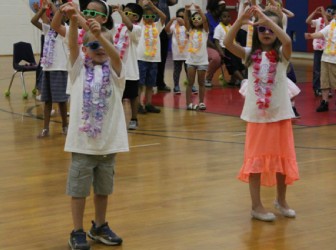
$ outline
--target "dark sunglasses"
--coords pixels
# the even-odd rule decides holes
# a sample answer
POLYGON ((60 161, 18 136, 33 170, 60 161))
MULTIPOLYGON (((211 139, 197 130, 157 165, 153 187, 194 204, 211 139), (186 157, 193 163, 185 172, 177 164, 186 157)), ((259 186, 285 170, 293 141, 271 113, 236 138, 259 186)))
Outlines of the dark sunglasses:
POLYGON ((184 16, 177 16, 177 18, 181 18, 184 19, 184 16))
POLYGON ((103 13, 93 10, 91 10, 85 9, 87 10, 83 10, 83 12, 82 12, 84 16, 89 17, 96 17, 98 15, 105 17, 107 17, 107 15, 103 13))
POLYGON ((124 12, 126 16, 131 16, 138 17, 139 15, 135 13, 128 11, 126 11, 124 12))
POLYGON ((191 18, 191 20, 194 21, 198 20, 196 21, 201 21, 202 19, 202 17, 198 16, 194 17, 191 18))
POLYGON ((258 26, 257 30, 258 30, 259 33, 263 33, 267 31, 269 32, 267 33, 273 34, 274 32, 270 29, 266 27, 262 26, 258 26))
POLYGON ((326 13, 329 14, 333 15, 334 13, 335 15, 335 11, 333 9, 329 8, 327 10, 326 8, 326 13))
POLYGON ((89 48, 94 51, 95 50, 99 49, 101 46, 101 44, 97 41, 92 41, 94 42, 90 42, 83 45, 86 47, 90 47, 89 48))
POLYGON ((151 15, 143 15, 143 18, 148 19, 155 19, 156 17, 157 16, 153 14, 151 15))

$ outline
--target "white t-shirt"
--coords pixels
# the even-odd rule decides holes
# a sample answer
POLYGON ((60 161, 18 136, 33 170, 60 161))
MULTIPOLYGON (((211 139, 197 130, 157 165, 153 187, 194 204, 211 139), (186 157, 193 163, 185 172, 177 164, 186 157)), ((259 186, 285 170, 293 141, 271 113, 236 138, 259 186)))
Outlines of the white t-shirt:
POLYGON ((226 26, 221 23, 218 24, 220 25, 217 25, 214 31, 214 39, 220 40, 219 41, 219 43, 222 48, 225 48, 224 43, 223 44, 226 35, 227 35, 228 32, 231 26, 232 25, 228 25, 226 26))
MULTIPOLYGON (((248 69, 248 79, 246 96, 243 109, 241 116, 241 120, 242 119, 249 122, 262 123, 276 122, 281 120, 290 119, 294 117, 294 115, 288 93, 288 86, 286 73, 288 62, 283 56, 282 61, 277 63, 275 79, 275 82, 272 89, 272 95, 270 98, 270 106, 265 111, 265 115, 258 107, 256 103, 258 98, 255 92, 255 78, 253 75, 253 64, 250 65, 248 69)), ((266 56, 266 52, 262 52, 262 60, 260 64, 260 69, 259 73, 263 83, 267 81, 269 69, 269 61, 266 56)), ((249 48, 245 48, 245 53, 246 57, 250 53, 251 49, 249 48)))
POLYGON ((125 41, 125 37, 127 36, 129 45, 124 55, 123 60, 123 61, 127 67, 126 73, 125 71, 126 77, 125 75, 126 80, 139 80, 139 69, 137 59, 138 61, 137 54, 137 47, 140 39, 141 33, 141 26, 136 24, 133 24, 133 28, 130 32, 127 27, 121 24, 118 24, 113 31, 113 35, 115 44, 115 46, 118 50, 120 52, 122 48, 125 41), (116 37, 118 30, 121 26, 123 26, 120 32, 120 36, 117 40, 116 37), (118 40, 118 43, 115 42, 118 40))
MULTIPOLYGON (((67 71, 68 53, 68 49, 66 45, 64 43, 64 38, 59 34, 57 34, 54 46, 53 54, 52 59, 52 63, 48 68, 46 65, 42 65, 44 71, 67 71)), ((48 42, 48 38, 49 39, 47 35, 50 29, 50 25, 43 23, 42 26, 42 30, 45 37, 45 41, 44 46, 47 46, 48 42)))
POLYGON ((173 60, 186 60, 188 51, 188 35, 185 26, 182 26, 178 25, 177 21, 175 20, 171 26, 170 28, 170 32, 172 35, 172 54, 173 60), (179 49, 179 45, 180 43, 180 47, 179 49))
MULTIPOLYGON (((325 22, 323 18, 321 17, 316 19, 315 19, 311 21, 311 27, 314 28, 315 28, 315 33, 319 32, 321 30, 325 27, 325 22)), ((320 38, 316 39, 313 39, 313 49, 316 50, 324 50, 325 46, 325 39, 321 39, 320 38)))
POLYGON ((137 49, 138 60, 149 62, 161 62, 161 57, 160 38, 160 34, 164 27, 161 23, 160 18, 158 21, 153 23, 153 25, 145 25, 143 21, 143 19, 140 23, 142 30, 140 40, 137 49), (150 48, 149 47, 149 52, 154 52, 153 48, 155 47, 156 48, 155 55, 153 56, 149 55, 145 55, 146 49, 146 38, 145 40, 146 26, 148 29, 148 37, 148 41, 150 48), (153 30, 154 32, 156 27, 156 39, 153 35, 153 30))
MULTIPOLYGON (((118 77, 110 66, 110 81, 111 95, 106 99, 107 103, 107 110, 103 118, 102 132, 98 134, 96 138, 90 137, 84 132, 80 131, 79 128, 83 123, 82 117, 83 95, 83 89, 85 82, 85 76, 84 57, 80 54, 73 66, 69 71, 72 86, 71 91, 70 115, 68 132, 65 144, 65 151, 93 155, 103 155, 120 152, 124 152, 129 150, 128 139, 124 112, 122 104, 122 98, 125 85, 124 68, 124 64, 122 67, 122 71, 118 77)), ((97 64, 94 68, 94 76, 100 75, 96 78, 101 79, 102 73, 102 66, 97 64)), ((95 89, 96 84, 95 83, 92 89, 95 89)), ((102 84, 99 80, 98 84, 102 84)))
MULTIPOLYGON (((326 45, 322 55, 321 61, 331 63, 336 64, 336 55, 333 55, 329 53, 328 48, 328 44, 329 32, 333 32, 331 30, 331 24, 336 21, 334 20, 328 24, 326 27, 319 31, 323 34, 326 41, 326 45)), ((331 39, 331 43, 330 46, 331 52, 336 52, 336 29, 334 29, 331 39)))
POLYGON ((186 63, 192 65, 207 65, 209 64, 208 59, 207 46, 208 32, 206 32, 203 28, 201 31, 191 30, 189 33, 189 48, 197 48, 199 49, 195 53, 189 52, 187 58, 186 63))

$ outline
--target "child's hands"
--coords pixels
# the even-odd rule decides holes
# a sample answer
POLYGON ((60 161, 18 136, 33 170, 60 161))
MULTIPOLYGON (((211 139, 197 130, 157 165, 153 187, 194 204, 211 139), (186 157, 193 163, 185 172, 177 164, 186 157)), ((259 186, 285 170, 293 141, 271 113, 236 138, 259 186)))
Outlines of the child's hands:
POLYGON ((97 38, 101 35, 101 26, 95 19, 91 18, 87 20, 87 23, 86 23, 90 30, 93 35, 97 38))
POLYGON ((65 14, 66 14, 66 16, 70 19, 77 18, 77 10, 76 5, 72 2, 70 2, 65 4, 61 6, 60 7, 60 11, 65 14))
POLYGON ((273 21, 265 15, 262 11, 262 10, 257 7, 256 8, 255 6, 251 8, 254 15, 258 17, 258 21, 253 23, 254 26, 259 26, 257 25, 265 26, 269 26, 269 23, 273 21))
POLYGON ((111 9, 112 9, 112 13, 117 12, 121 13, 119 12, 122 11, 123 11, 122 6, 118 4, 116 5, 110 5, 111 9))
POLYGON ((273 12, 275 14, 280 18, 282 18, 283 13, 282 12, 281 8, 279 6, 269 5, 264 9, 267 11, 273 12))
POLYGON ((308 40, 313 39, 313 38, 311 33, 304 33, 304 36, 306 40, 308 40))
POLYGON ((258 7, 251 7, 247 9, 243 12, 243 13, 239 18, 238 20, 241 22, 241 25, 246 25, 244 24, 253 25, 253 21, 252 23, 251 19, 254 14, 254 10, 258 7))
POLYGON ((202 11, 199 5, 194 4, 195 10, 200 13, 201 11, 202 13, 202 11))
POLYGON ((36 2, 34 2, 33 5, 33 9, 35 12, 36 13, 39 9, 39 4, 36 2))
POLYGON ((189 5, 185 5, 185 9, 190 11, 191 10, 191 6, 194 4, 187 4, 189 5))

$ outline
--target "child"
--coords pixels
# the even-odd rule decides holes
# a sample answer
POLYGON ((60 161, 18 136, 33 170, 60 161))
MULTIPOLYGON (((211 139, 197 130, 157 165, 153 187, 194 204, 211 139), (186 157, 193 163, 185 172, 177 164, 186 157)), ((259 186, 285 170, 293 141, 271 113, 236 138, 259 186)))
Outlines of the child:
POLYGON ((172 54, 174 65, 173 77, 174 83, 174 94, 181 94, 179 82, 180 76, 182 69, 183 63, 185 66, 185 61, 187 57, 188 39, 188 35, 185 27, 183 17, 184 19, 184 14, 185 8, 181 8, 176 11, 176 17, 171 18, 171 19, 167 24, 165 28, 167 34, 172 34, 172 54))
POLYGON ((231 82, 234 85, 240 86, 241 82, 244 78, 244 72, 245 68, 241 61, 241 59, 232 54, 230 51, 226 50, 223 44, 223 41, 228 31, 231 27, 230 22, 231 19, 230 14, 228 10, 224 10, 221 14, 220 19, 220 24, 216 26, 214 33, 214 38, 215 44, 220 52, 221 56, 224 60, 224 62, 229 73, 232 77, 231 82))
POLYGON ((76 12, 71 6, 67 6, 62 9, 70 18, 69 39, 70 56, 69 54, 70 68, 69 72, 72 86, 71 91, 72 100, 70 104, 70 112, 69 133, 66 139, 65 150, 72 153, 72 161, 68 176, 67 187, 67 194, 71 196, 71 203, 74 228, 70 235, 69 244, 72 249, 90 249, 83 226, 83 220, 86 198, 90 193, 91 182, 94 188, 95 219, 88 234, 90 238, 108 245, 118 245, 122 244, 122 239, 113 232, 106 221, 106 213, 108 201, 108 196, 113 192, 113 178, 116 153, 129 151, 126 126, 122 102, 122 96, 125 85, 124 70, 118 52, 112 44, 112 35, 93 18, 87 20, 89 30, 83 37, 83 46, 78 44, 78 22, 76 12), (79 52, 81 47, 83 53, 79 52))
POLYGON ((140 79, 139 96, 141 96, 142 89, 145 85, 145 94, 146 104, 144 109, 141 103, 141 99, 140 97, 139 111, 144 114, 144 111, 154 113, 160 113, 160 109, 159 109, 152 105, 153 86, 155 86, 158 67, 158 64, 161 60, 160 44, 160 40, 159 35, 163 29, 166 19, 166 15, 160 10, 149 0, 145 0, 142 2, 144 11, 143 19, 141 23, 142 31, 138 47, 137 48, 138 62, 140 75, 140 79), (159 20, 155 23, 156 13, 159 17, 159 20))
POLYGON ((115 29, 114 42, 115 46, 119 52, 120 58, 124 61, 127 66, 126 75, 126 85, 123 96, 123 99, 129 99, 131 106, 131 112, 132 116, 128 128, 130 130, 135 130, 138 126, 138 122, 137 117, 139 101, 138 93, 139 83, 139 71, 137 57, 137 48, 140 36, 141 36, 141 26, 137 24, 139 23, 142 17, 143 11, 141 6, 135 3, 128 3, 123 10, 119 7, 115 8, 114 11, 117 11, 120 15, 122 19, 123 24, 116 25, 115 29))
POLYGON ((187 61, 186 59, 188 78, 188 82, 186 90, 186 96, 187 110, 206 110, 206 106, 204 102, 205 90, 205 76, 208 64, 207 43, 208 33, 209 31, 207 19, 199 6, 195 4, 185 5, 184 19, 186 28, 189 32, 189 43, 187 61), (199 104, 193 104, 191 99, 192 89, 195 81, 196 71, 197 75, 199 87, 199 104), (194 5, 195 11, 190 17, 191 11, 191 6, 194 5))
POLYGON ((295 211, 289 208, 286 199, 286 191, 287 185, 292 183, 299 178, 298 170, 295 153, 291 119, 294 115, 288 93, 286 71, 292 50, 291 39, 282 28, 280 18, 272 12, 263 13, 260 8, 253 6, 244 12, 233 25, 225 39, 224 44, 231 52, 243 59, 248 67, 248 83, 246 97, 241 117, 247 123, 244 163, 237 178, 249 183, 252 206, 251 214, 253 218, 264 221, 275 221, 275 215, 264 208, 260 196, 260 185, 267 186, 277 185, 277 195, 274 204, 281 214, 291 218, 296 216, 295 211), (257 20, 254 24, 254 31, 251 50, 234 43, 234 39, 241 26, 250 23, 251 16, 256 16, 257 20))
MULTIPOLYGON (((321 84, 320 80, 321 64, 321 59, 325 45, 325 40, 326 39, 323 38, 319 39, 314 39, 313 42, 314 55, 313 74, 313 89, 315 96, 317 96, 321 95, 321 91, 320 88, 321 84)), ((307 20, 306 18, 306 23, 312 27, 315 28, 315 33, 318 32, 324 28, 332 20, 332 16, 333 10, 329 7, 328 6, 327 11, 321 6, 317 8, 308 16, 307 20), (322 16, 315 19, 312 18, 319 14, 322 16)))
MULTIPOLYGON (((44 103, 44 127, 37 137, 42 138, 49 136, 49 129, 50 117, 52 109, 52 103, 57 102, 58 103, 62 121, 62 133, 66 136, 68 127, 67 120, 67 100, 68 98, 66 94, 67 78, 67 49, 61 36, 51 28, 49 24, 43 23, 40 24, 45 37, 45 40, 41 62, 43 68, 42 75, 41 99, 44 103)), ((54 14, 57 10, 53 3, 46 0, 44 0, 41 9, 36 14, 34 18, 37 20, 50 8, 54 14)))
POLYGON ((322 99, 320 105, 316 110, 316 112, 325 112, 329 110, 329 106, 328 101, 329 91, 336 88, 336 45, 335 47, 336 39, 335 33, 336 22, 335 18, 336 10, 336 6, 331 6, 333 19, 328 25, 318 32, 314 33, 305 33, 305 39, 319 39, 324 38, 326 42, 325 47, 321 59, 321 83, 322 99))

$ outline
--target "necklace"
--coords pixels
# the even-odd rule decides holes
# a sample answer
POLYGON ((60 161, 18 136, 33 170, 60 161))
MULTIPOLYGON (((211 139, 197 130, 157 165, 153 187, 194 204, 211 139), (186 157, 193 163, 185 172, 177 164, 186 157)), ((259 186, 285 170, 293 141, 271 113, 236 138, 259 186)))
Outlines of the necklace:
POLYGON ((335 30, 336 24, 335 20, 333 20, 330 24, 330 28, 327 41, 326 42, 326 46, 325 51, 327 55, 336 55, 336 46, 334 40, 333 42, 333 38, 335 30))
POLYGON ((202 45, 202 32, 200 30, 192 29, 190 33, 190 37, 189 38, 190 42, 189 43, 189 47, 188 52, 195 54, 196 53, 199 51, 202 45), (192 42, 196 42, 196 46, 194 48, 193 44, 195 44, 192 42), (196 32, 196 37, 194 36, 195 34, 196 32), (195 39, 193 38, 197 38, 197 40, 195 39))
POLYGON ((54 52, 56 39, 57 33, 52 29, 50 29, 47 34, 45 40, 43 51, 43 55, 41 61, 42 66, 48 68, 53 64, 54 52))
POLYGON ((123 59, 127 48, 128 48, 129 44, 129 37, 127 31, 128 30, 124 23, 120 24, 117 30, 117 32, 114 38, 114 41, 116 48, 119 50, 120 56, 121 61, 123 59), (126 27, 124 35, 124 39, 123 43, 119 43, 121 32, 124 27, 126 27))
POLYGON ((145 37, 145 53, 144 51, 145 56, 155 57, 157 50, 158 31, 156 27, 155 23, 150 24, 145 24, 144 39, 145 37), (152 37, 150 36, 151 34, 152 36, 152 37))
POLYGON ((107 98, 111 96, 110 75, 110 63, 108 60, 101 65, 93 65, 92 59, 88 58, 85 58, 84 67, 85 65, 85 79, 83 91, 83 96, 82 119, 83 123, 79 128, 80 131, 86 133, 88 137, 96 138, 98 134, 102 133, 102 128, 104 120, 104 116, 108 110, 108 102, 107 98), (95 76, 95 67, 100 66, 102 71, 102 79, 97 79, 98 76, 95 76))
POLYGON ((254 84, 254 91, 257 97, 256 106, 257 104, 259 111, 260 109, 264 115, 265 111, 269 108, 271 101, 272 92, 275 81, 276 69, 277 63, 276 58, 277 54, 275 50, 271 50, 266 52, 266 56, 269 62, 269 66, 267 70, 267 78, 263 77, 265 75, 260 73, 262 58, 262 52, 259 48, 251 57, 253 62, 253 76, 255 77, 254 84))
POLYGON ((81 29, 79 32, 78 39, 78 43, 79 45, 83 44, 83 38, 86 32, 85 29, 81 29))
POLYGON ((184 53, 186 47, 188 43, 188 41, 185 27, 184 26, 180 26, 176 21, 175 29, 176 27, 175 36, 176 34, 176 39, 179 50, 179 51, 181 54, 184 53), (183 36, 183 41, 181 38, 181 33, 183 36), (182 32, 181 30, 182 28, 182 32))

